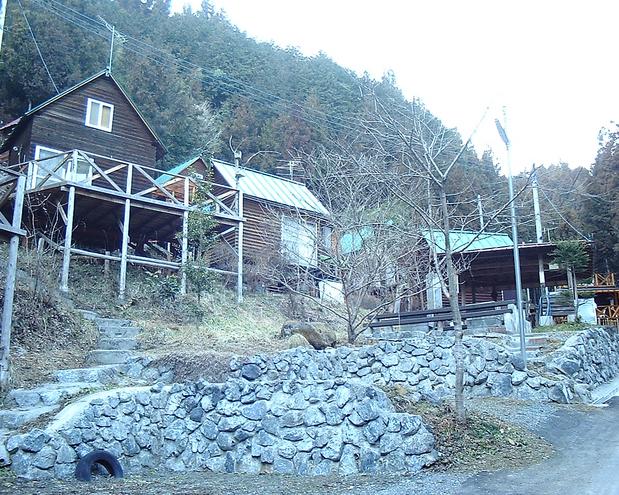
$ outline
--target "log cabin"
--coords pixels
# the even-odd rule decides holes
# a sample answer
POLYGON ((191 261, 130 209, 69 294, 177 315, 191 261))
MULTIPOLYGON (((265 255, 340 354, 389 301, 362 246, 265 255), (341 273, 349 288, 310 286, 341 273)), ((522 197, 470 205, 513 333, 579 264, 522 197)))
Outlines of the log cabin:
MULTIPOLYGON (((321 263, 321 252, 327 249, 331 241, 331 232, 328 223, 328 211, 306 185, 292 180, 214 159, 208 160, 201 157, 195 157, 171 169, 171 173, 192 176, 198 179, 210 179, 213 184, 213 193, 218 196, 223 196, 228 189, 238 189, 243 219, 242 251, 244 264, 247 270, 276 255, 282 258, 286 264, 300 266, 319 274, 321 263)), ((162 183, 169 182, 170 178, 165 175, 157 179, 162 183)), ((228 243, 234 244, 235 238, 224 236, 228 243)), ((225 263, 221 258, 216 261, 225 263)))
MULTIPOLYGON (((69 267, 72 254, 120 263, 119 297, 125 297, 127 264, 132 264, 181 271, 181 293, 186 291, 185 265, 188 252, 186 234, 191 191, 196 187, 196 179, 168 172, 168 183, 174 186, 162 185, 156 180, 164 173, 156 165, 166 152, 164 144, 120 85, 108 71, 101 71, 35 107, 0 129, 4 136, 0 154, 8 157, 8 169, 27 175, 26 195, 33 211, 28 217, 32 222, 28 227, 30 241, 45 244, 63 253, 60 289, 68 292, 69 267)), ((222 185, 219 189, 225 191, 225 200, 210 194, 217 231, 239 234, 242 218, 233 208, 237 191, 222 185)), ((242 280, 239 269, 228 273, 237 276, 238 293, 241 298, 242 280)))

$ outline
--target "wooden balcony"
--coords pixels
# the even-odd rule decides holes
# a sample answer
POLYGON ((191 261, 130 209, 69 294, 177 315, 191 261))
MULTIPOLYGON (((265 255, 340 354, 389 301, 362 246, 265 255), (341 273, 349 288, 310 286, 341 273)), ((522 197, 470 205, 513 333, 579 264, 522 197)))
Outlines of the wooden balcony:
MULTIPOLYGON (((26 194, 31 212, 30 228, 36 237, 55 249, 63 252, 63 269, 61 279, 61 290, 68 291, 68 273, 71 254, 121 262, 120 296, 124 298, 126 269, 127 263, 181 271, 183 292, 185 288, 185 277, 182 269, 188 259, 187 232, 188 216, 196 190, 207 183, 195 177, 171 173, 134 163, 124 162, 79 150, 72 150, 11 166, 11 173, 20 172, 27 176, 26 194)), ((207 207, 216 222, 215 233, 220 236, 241 230, 242 220, 239 209, 240 191, 225 185, 215 184, 208 192, 207 207)), ((215 271, 233 275, 239 274, 214 268, 215 271)))
MULTIPOLYGON (((27 193, 47 192, 56 189, 64 189, 68 186, 74 186, 80 189, 80 194, 101 198, 103 194, 107 201, 130 199, 141 207, 161 211, 162 207, 167 212, 174 210, 184 211, 190 209, 192 198, 197 187, 204 182, 193 177, 172 173, 133 163, 125 162, 78 150, 67 152, 11 166, 11 170, 27 174, 27 193)), ((218 220, 233 224, 240 221, 236 207, 238 190, 218 184, 213 187, 219 194, 209 193, 209 201, 218 220)))

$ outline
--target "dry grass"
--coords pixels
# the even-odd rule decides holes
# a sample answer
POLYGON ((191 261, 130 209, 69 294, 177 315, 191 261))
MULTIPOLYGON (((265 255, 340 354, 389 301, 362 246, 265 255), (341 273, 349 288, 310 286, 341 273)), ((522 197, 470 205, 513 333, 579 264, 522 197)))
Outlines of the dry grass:
POLYGON ((11 388, 30 387, 50 380, 54 370, 83 366, 87 352, 95 347, 98 335, 96 329, 92 323, 85 320, 57 300, 33 295, 29 288, 18 282, 18 289, 15 294, 10 362, 11 366, 11 388))
POLYGON ((456 469, 466 471, 490 471, 507 468, 523 467, 550 457, 553 452, 551 445, 533 433, 518 425, 507 422, 485 413, 468 411, 465 423, 459 423, 451 405, 447 403, 437 405, 422 401, 412 401, 406 387, 390 387, 386 392, 394 404, 396 411, 419 415, 432 429, 437 443, 436 448, 442 456, 435 465, 435 469, 456 469))

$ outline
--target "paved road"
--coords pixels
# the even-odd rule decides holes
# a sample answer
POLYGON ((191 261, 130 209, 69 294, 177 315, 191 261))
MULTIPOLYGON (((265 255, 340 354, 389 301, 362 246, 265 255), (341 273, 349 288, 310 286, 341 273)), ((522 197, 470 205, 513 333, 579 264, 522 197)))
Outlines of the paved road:
POLYGON ((564 409, 557 411, 550 421, 539 429, 538 433, 554 445, 557 450, 557 455, 541 464, 520 470, 478 474, 465 481, 457 491, 459 495, 619 495, 619 397, 613 397, 606 408, 600 408, 585 412, 572 409, 564 409))

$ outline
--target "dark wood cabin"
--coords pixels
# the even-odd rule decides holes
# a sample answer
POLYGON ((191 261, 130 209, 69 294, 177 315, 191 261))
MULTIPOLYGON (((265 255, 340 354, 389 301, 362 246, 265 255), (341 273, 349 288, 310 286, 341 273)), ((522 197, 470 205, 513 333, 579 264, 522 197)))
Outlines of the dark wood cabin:
POLYGON ((28 111, 21 117, 1 128, 6 138, 0 149, 0 153, 9 152, 9 165, 35 160, 51 154, 75 149, 119 161, 126 161, 154 168, 158 160, 162 158, 166 150, 160 139, 113 76, 102 71, 53 97, 28 111))
MULTIPOLYGON (((120 296, 124 297, 126 267, 127 263, 180 270, 187 259, 187 246, 177 240, 186 225, 190 201, 185 192, 197 186, 189 177, 175 175, 169 176, 176 189, 169 188, 158 179, 164 174, 156 165, 166 151, 164 145, 116 80, 107 71, 102 71, 44 102, 0 129, 5 138, 0 150, 0 155, 8 156, 8 167, 11 171, 27 174, 27 196, 35 199, 27 228, 32 241, 46 243, 59 252, 121 262, 120 296)), ((211 197, 218 209, 215 216, 217 230, 224 231, 238 227, 241 218, 218 198, 211 197)), ((60 289, 67 290, 70 257, 64 256, 60 289)), ((185 287, 183 274, 181 292, 185 287)))
MULTIPOLYGON (((224 196, 228 190, 237 188, 237 174, 239 175, 238 188, 243 194, 243 258, 248 269, 266 259, 283 254, 289 264, 302 266, 312 269, 319 269, 321 251, 330 240, 330 232, 326 221, 328 213, 326 209, 304 184, 262 172, 234 165, 218 160, 212 160, 211 164, 198 157, 172 168, 170 172, 213 180, 213 194, 220 197, 224 196)), ((236 242, 235 237, 231 235, 225 237, 232 246, 236 242)))

